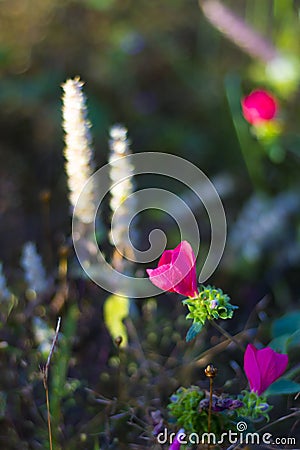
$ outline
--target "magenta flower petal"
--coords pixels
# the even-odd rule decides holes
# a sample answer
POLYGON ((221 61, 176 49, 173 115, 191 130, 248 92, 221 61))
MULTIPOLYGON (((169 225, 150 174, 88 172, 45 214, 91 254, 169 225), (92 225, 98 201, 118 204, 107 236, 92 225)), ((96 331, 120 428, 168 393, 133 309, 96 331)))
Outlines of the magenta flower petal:
POLYGON ((179 430, 177 434, 173 440, 172 444, 170 445, 168 450, 180 450, 181 443, 179 441, 178 436, 184 433, 184 429, 183 428, 179 430))
POLYGON ((288 356, 285 354, 280 354, 276 352, 271 348, 267 347, 257 352, 257 362, 261 372, 261 391, 263 392, 275 381, 284 373, 288 364, 288 356))
POLYGON ((244 369, 250 385, 250 389, 260 395, 275 381, 283 374, 286 369, 288 362, 288 356, 284 354, 279 354, 269 347, 259 350, 255 348, 251 343, 247 347, 244 357, 244 369))
POLYGON ((175 438, 173 442, 169 447, 169 450, 180 450, 180 446, 181 446, 180 442, 175 438))
POLYGON ((174 250, 168 250, 163 253, 159 261, 157 269, 147 269, 147 272, 152 283, 163 290, 171 292, 176 292, 185 296, 194 297, 198 294, 197 286, 196 263, 196 259, 192 249, 189 243, 183 240, 174 250))
POLYGON ((155 269, 146 269, 146 271, 149 276, 151 282, 156 286, 165 291, 172 292, 176 292, 174 288, 181 276, 181 274, 176 267, 167 264, 159 267, 155 269))
POLYGON ((252 344, 248 344, 244 356, 244 369, 249 382, 250 387, 251 391, 258 392, 260 392, 261 388, 261 384, 260 371, 258 366, 256 357, 257 351, 256 346, 255 348, 252 344))
POLYGON ((165 250, 162 255, 158 263, 158 267, 162 266, 163 265, 170 264, 172 262, 172 258, 173 250, 165 250))
POLYGON ((185 276, 182 279, 174 288, 175 291, 183 295, 190 297, 194 297, 198 293, 197 286, 196 263, 196 259, 192 249, 189 243, 185 241, 183 241, 175 248, 172 254, 172 265, 178 269, 180 273, 185 276))
POLYGON ((273 119, 276 115, 278 107, 277 102, 274 96, 268 92, 264 90, 257 90, 253 91, 241 101, 243 114, 246 120, 253 125, 257 125, 263 122, 269 121, 273 119))

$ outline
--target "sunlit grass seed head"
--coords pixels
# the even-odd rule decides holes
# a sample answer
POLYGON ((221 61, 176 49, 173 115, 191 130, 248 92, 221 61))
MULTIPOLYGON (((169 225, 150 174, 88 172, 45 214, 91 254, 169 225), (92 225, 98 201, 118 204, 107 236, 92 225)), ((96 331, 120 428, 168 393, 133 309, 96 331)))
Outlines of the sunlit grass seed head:
POLYGON ((38 350, 42 355, 45 359, 47 357, 49 353, 51 348, 51 344, 54 336, 54 330, 50 328, 46 322, 39 317, 33 317, 32 322, 32 327, 35 340, 38 345, 38 350))
POLYGON ((131 153, 127 136, 127 130, 123 125, 117 124, 110 128, 110 142, 109 140, 110 151, 109 162, 112 163, 110 170, 111 187, 110 194, 111 192, 110 207, 113 213, 117 210, 118 219, 112 226, 110 236, 110 240, 113 245, 121 245, 126 239, 128 227, 131 219, 134 215, 136 208, 136 202, 134 197, 130 197, 134 190, 133 176, 134 172, 134 167, 124 156, 128 155, 131 153))
POLYGON ((25 280, 27 284, 29 290, 31 290, 34 295, 39 294, 46 292, 49 287, 49 281, 46 277, 46 274, 41 257, 37 252, 35 244, 32 242, 28 242, 24 245, 21 260, 21 265, 24 271, 25 280))
MULTIPOLYGON (((90 131, 91 125, 88 119, 86 102, 86 98, 82 90, 84 83, 78 78, 73 79, 69 79, 62 85, 63 91, 63 126, 65 133, 65 144, 64 155, 66 160, 65 167, 68 179, 69 195, 69 201, 74 209, 82 189, 87 181, 91 176, 93 172, 93 157, 92 140, 90 131)), ((94 196, 93 187, 91 183, 91 189, 85 189, 83 194, 85 197, 76 208, 76 215, 79 220, 84 223, 91 223, 94 219, 94 196)))
POLYGON ((9 290, 7 286, 7 283, 6 278, 3 272, 3 265, 0 261, 0 299, 8 300, 10 299, 12 295, 9 290))

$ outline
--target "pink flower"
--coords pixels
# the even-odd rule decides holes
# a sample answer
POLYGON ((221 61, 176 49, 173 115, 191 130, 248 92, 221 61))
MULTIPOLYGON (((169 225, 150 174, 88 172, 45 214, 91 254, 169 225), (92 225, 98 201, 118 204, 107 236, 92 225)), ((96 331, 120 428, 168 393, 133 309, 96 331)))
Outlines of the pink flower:
POLYGON ((278 109, 276 100, 271 94, 264 90, 255 90, 243 99, 241 103, 244 117, 250 124, 257 125, 263 122, 269 121, 273 119, 276 114, 278 109))
POLYGON ((181 443, 179 439, 180 438, 184 438, 185 436, 183 427, 182 429, 180 429, 173 440, 172 444, 170 445, 168 450, 180 450, 181 443))
POLYGON ((288 362, 288 356, 285 354, 279 354, 269 347, 259 350, 251 344, 248 344, 244 357, 244 369, 250 385, 250 389, 260 395, 275 381, 283 374, 286 369, 288 362))
POLYGON ((158 263, 158 267, 155 269, 148 269, 146 270, 152 283, 163 290, 171 292, 176 292, 188 297, 194 297, 198 295, 196 269, 195 265, 196 259, 190 244, 186 241, 182 241, 174 250, 168 250, 164 251, 158 263))

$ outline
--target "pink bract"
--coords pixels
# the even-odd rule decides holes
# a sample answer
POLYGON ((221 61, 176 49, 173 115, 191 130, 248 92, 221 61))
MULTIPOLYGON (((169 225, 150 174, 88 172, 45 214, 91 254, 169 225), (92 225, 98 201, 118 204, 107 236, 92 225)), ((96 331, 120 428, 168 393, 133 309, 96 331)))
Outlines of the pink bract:
POLYGON ((288 362, 288 355, 278 353, 269 347, 259 350, 250 343, 247 347, 244 357, 244 369, 250 385, 250 389, 260 395, 275 381, 285 372, 288 362))
POLYGON ((193 297, 198 296, 196 268, 196 259, 191 246, 187 241, 183 241, 173 250, 168 250, 164 251, 158 263, 158 267, 155 269, 146 269, 146 270, 151 282, 156 286, 165 291, 171 292, 175 292, 188 297, 193 297))
POLYGON ((241 101, 242 106, 243 114, 245 118, 250 124, 257 125, 263 122, 269 121, 273 119, 276 114, 278 109, 276 99, 268 92, 264 90, 257 90, 253 91, 241 101))

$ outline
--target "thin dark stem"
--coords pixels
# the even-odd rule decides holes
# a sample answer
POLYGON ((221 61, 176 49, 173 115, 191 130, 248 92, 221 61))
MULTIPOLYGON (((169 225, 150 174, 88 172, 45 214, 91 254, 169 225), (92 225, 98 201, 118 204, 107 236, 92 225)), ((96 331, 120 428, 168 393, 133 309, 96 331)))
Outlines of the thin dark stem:
MULTIPOLYGON (((290 418, 299 416, 300 415, 300 411, 298 410, 296 410, 296 411, 288 415, 282 417, 264 426, 256 431, 258 433, 259 433, 282 421, 286 420, 290 418)), ((236 445, 234 444, 227 448, 227 450, 238 450, 240 447, 239 443, 238 445, 236 445)))
POLYGON ((46 381, 46 385, 44 384, 46 396, 47 415, 48 431, 49 440, 49 444, 50 450, 53 450, 52 437, 51 422, 50 409, 49 398, 49 394, 47 382, 46 381))
POLYGON ((58 318, 58 319, 55 333, 50 350, 47 360, 46 365, 43 372, 44 374, 44 381, 48 382, 47 381, 48 377, 48 372, 51 360, 53 353, 58 337, 59 329, 60 329, 61 317, 58 318))
POLYGON ((223 335, 229 340, 234 343, 237 347, 239 347, 242 352, 244 353, 245 351, 245 349, 243 345, 239 342, 231 335, 219 325, 213 320, 210 320, 211 325, 213 326, 223 335))
POLYGON ((52 343, 46 364, 42 371, 43 375, 43 383, 45 391, 46 396, 47 418, 48 427, 49 443, 50 450, 53 450, 52 435, 51 424, 50 403, 49 399, 48 378, 49 367, 54 350, 58 337, 59 330, 60 328, 61 319, 59 316, 57 323, 55 334, 52 343))
POLYGON ((270 423, 269 423, 256 431, 259 432, 263 431, 268 428, 269 428, 274 425, 280 422, 288 419, 292 417, 295 417, 300 416, 300 410, 297 409, 297 410, 290 414, 285 416, 281 417, 278 419, 270 423))
POLYGON ((122 342, 122 337, 121 339, 118 343, 116 338, 115 343, 117 344, 119 361, 117 377, 118 391, 118 402, 121 403, 124 399, 124 385, 123 387, 124 379, 123 375, 124 371, 124 350, 121 346, 122 342))
MULTIPOLYGON (((213 386, 213 379, 214 378, 210 377, 210 393, 209 402, 208 419, 208 436, 211 430, 211 420, 212 408, 212 404, 213 386)), ((208 450, 210 449, 210 442, 208 445, 208 450)))
POLYGON ((47 189, 43 190, 40 194, 40 198, 42 205, 42 217, 44 228, 44 233, 45 237, 44 242, 46 257, 48 265, 51 266, 52 260, 52 251, 50 243, 51 241, 51 220, 50 209, 51 191, 47 189))

